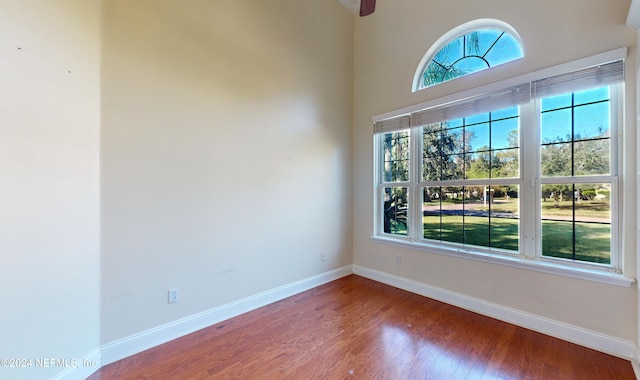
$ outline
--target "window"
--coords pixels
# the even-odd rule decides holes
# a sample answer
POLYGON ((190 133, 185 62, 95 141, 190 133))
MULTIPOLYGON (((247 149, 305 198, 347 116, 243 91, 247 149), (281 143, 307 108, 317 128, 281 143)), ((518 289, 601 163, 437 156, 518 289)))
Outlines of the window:
POLYGON ((442 82, 480 71, 524 57, 523 50, 517 34, 510 26, 497 20, 476 20, 469 23, 462 25, 448 33, 435 43, 425 56, 418 68, 414 85, 414 91, 429 87, 442 82))
POLYGON ((618 217, 615 211, 619 202, 617 141, 623 74, 623 60, 616 61, 493 90, 478 89, 475 95, 461 94, 458 101, 433 101, 411 112, 378 120, 374 123, 376 162, 375 236, 391 239, 432 250, 460 254, 522 259, 572 268, 578 267, 617 272, 620 268, 617 239, 618 217))

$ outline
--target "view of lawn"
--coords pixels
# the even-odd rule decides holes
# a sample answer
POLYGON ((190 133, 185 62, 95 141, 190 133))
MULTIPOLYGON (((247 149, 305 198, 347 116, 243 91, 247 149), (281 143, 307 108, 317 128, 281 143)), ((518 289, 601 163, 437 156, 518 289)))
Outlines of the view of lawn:
MULTIPOLYGON (((575 260, 607 264, 610 264, 610 236, 611 230, 610 225, 606 224, 586 223, 576 223, 575 226, 575 260)), ((543 237, 542 241, 544 256, 573 259, 572 223, 559 221, 543 221, 542 228, 543 237)))
POLYGON ((496 218, 491 218, 491 226, 488 217, 480 217, 464 216, 464 222, 462 215, 429 215, 423 217, 424 238, 464 244, 505 249, 518 251, 518 219, 496 218))
MULTIPOLYGON (((491 218, 489 218, 489 206, 478 202, 468 209, 453 208, 456 202, 448 201, 443 203, 436 209, 429 210, 430 206, 439 204, 439 202, 426 202, 423 220, 423 238, 449 242, 518 251, 518 199, 500 199, 491 204, 491 218)), ((558 220, 542 220, 542 244, 544 256, 563 258, 596 263, 610 263, 610 210, 608 201, 600 201, 583 201, 576 205, 576 219, 590 218, 592 223, 575 222, 575 258, 574 255, 573 206, 571 201, 560 202, 557 207, 551 202, 542 202, 544 219, 560 219, 558 220)))

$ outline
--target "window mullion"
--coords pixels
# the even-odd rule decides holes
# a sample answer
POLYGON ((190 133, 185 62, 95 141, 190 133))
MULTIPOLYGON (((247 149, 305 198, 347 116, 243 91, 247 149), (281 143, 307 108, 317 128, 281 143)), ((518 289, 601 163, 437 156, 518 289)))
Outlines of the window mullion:
POLYGON ((411 226, 409 235, 413 241, 421 239, 422 223, 422 193, 418 185, 421 181, 422 161, 422 146, 423 142, 422 127, 412 127, 410 134, 410 183, 409 187, 410 205, 409 225, 411 226))
POLYGON ((521 125, 520 129, 521 133, 520 139, 521 159, 521 176, 522 180, 520 206, 520 215, 521 229, 520 233, 521 249, 521 253, 526 257, 530 259, 536 258, 540 245, 539 243, 541 235, 539 222, 540 216, 540 197, 536 195, 540 193, 539 168, 539 143, 540 139, 539 126, 540 121, 539 116, 539 102, 535 100, 531 100, 530 102, 521 106, 521 125))

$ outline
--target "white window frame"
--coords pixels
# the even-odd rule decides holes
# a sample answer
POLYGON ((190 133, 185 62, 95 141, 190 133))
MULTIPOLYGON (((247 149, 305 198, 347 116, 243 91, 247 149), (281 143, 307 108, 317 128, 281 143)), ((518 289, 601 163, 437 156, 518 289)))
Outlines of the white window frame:
MULTIPOLYGON (((422 228, 415 227, 421 224, 420 209, 416 204, 422 204, 420 173, 422 128, 410 128, 410 181, 399 183, 382 182, 381 139, 384 134, 374 134, 374 185, 375 191, 374 210, 374 231, 372 239, 377 242, 414 249, 538 271, 622 286, 630 287, 634 280, 623 275, 623 247, 619 231, 624 211, 620 208, 622 195, 618 180, 618 168, 622 167, 619 138, 623 128, 623 84, 612 86, 611 102, 617 105, 617 112, 612 112, 611 146, 618 149, 611 151, 611 176, 589 177, 589 182, 611 182, 613 196, 611 206, 611 265, 602 265, 550 258, 541 256, 541 206, 540 196, 542 183, 539 164, 539 100, 534 99, 520 107, 520 155, 528 159, 520 159, 520 177, 496 181, 520 185, 520 254, 503 254, 499 250, 470 248, 457 244, 435 243, 421 238, 422 228), (407 187, 409 192, 408 233, 407 237, 383 233, 382 207, 383 187, 398 186, 407 187), (522 145, 523 139, 534 140, 537 144, 522 145), (536 202, 524 202, 525 199, 536 199, 536 202), (526 123, 537 123, 534 127, 526 123), (536 148, 534 152, 527 151, 536 148)), ((431 108, 439 105, 488 93, 525 82, 532 82, 545 78, 572 72, 610 62, 622 60, 626 57, 627 49, 621 48, 590 57, 443 97, 373 117, 374 123, 431 108)))

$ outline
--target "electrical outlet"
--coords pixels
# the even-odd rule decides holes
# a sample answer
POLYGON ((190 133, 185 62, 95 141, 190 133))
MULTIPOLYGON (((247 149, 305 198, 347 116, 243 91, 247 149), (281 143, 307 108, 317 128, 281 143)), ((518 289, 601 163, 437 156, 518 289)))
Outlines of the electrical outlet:
POLYGON ((396 256, 396 264, 398 265, 402 265, 402 257, 400 256, 396 256))
POLYGON ((321 260, 321 262, 325 262, 326 260, 326 256, 325 252, 321 252, 320 258, 321 260))
POLYGON ((179 294, 178 292, 178 288, 173 288, 168 291, 168 303, 174 303, 178 302, 178 298, 179 294))

